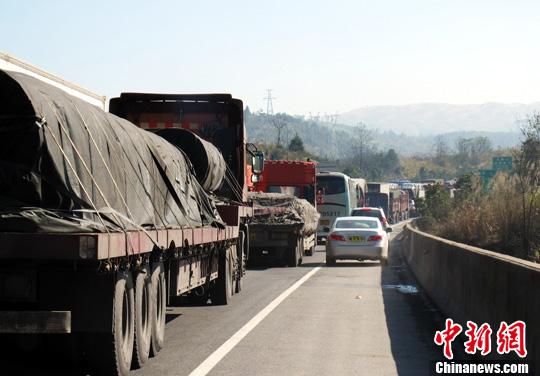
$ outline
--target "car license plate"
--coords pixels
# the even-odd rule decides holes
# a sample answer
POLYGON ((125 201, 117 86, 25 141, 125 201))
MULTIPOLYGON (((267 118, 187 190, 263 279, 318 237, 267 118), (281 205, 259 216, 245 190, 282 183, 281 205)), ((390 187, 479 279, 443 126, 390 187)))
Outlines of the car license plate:
POLYGON ((324 226, 328 226, 330 223, 330 221, 328 220, 320 220, 320 225, 324 226))
POLYGON ((349 239, 350 242, 362 242, 364 241, 364 237, 360 236, 350 236, 349 239))

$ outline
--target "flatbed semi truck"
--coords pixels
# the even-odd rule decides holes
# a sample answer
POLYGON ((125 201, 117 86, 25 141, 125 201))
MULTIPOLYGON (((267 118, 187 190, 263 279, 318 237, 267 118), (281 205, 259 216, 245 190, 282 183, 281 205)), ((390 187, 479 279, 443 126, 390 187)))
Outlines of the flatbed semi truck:
MULTIPOLYGON (((214 130, 224 129, 220 139, 232 147, 215 164, 223 167, 221 176, 202 176, 193 166, 205 163, 188 159, 189 151, 167 141, 56 87, 22 73, 0 70, 0 147, 0 193, 3 203, 0 219, 0 334, 41 334, 70 333, 80 341, 82 355, 97 374, 127 375, 131 368, 141 367, 164 346, 166 304, 171 297, 187 296, 218 304, 227 304, 233 294, 240 291, 246 256, 248 221, 253 209, 245 204, 247 159, 251 159, 253 174, 258 175, 263 156, 250 154, 247 158, 241 101, 224 95, 176 96, 177 102, 189 103, 191 121, 203 118, 212 124, 214 130)), ((115 109, 130 108, 132 96, 121 105, 117 100, 115 109)), ((214 150, 206 154, 213 160, 218 157, 214 150)), ((145 102, 138 96, 136 103, 145 102)))

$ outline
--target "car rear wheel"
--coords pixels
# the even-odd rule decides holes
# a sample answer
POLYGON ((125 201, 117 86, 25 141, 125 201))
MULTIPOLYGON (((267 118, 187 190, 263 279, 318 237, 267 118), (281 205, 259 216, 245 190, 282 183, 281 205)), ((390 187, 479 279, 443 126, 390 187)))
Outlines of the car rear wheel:
POLYGON ((326 260, 326 264, 330 266, 332 266, 336 265, 336 259, 331 257, 328 257, 327 255, 326 260))

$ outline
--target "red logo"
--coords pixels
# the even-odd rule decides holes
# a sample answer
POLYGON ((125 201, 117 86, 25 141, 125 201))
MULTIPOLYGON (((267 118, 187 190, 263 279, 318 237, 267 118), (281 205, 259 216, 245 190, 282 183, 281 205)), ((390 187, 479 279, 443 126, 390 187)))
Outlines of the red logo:
POLYGON ((445 357, 450 360, 453 359, 452 344, 454 340, 462 331, 461 325, 453 323, 453 320, 448 318, 446 321, 446 326, 445 330, 436 332, 434 339, 435 344, 439 345, 444 345, 444 349, 443 352, 445 357))
POLYGON ((513 351, 520 357, 522 358, 526 357, 527 353, 525 339, 526 324, 522 321, 517 321, 509 325, 503 321, 500 326, 497 332, 497 350, 499 354, 507 354, 513 351))
POLYGON ((488 355, 491 351, 491 338, 492 330, 489 324, 485 323, 478 327, 478 325, 472 321, 468 321, 467 324, 468 330, 465 331, 465 335, 469 338, 464 344, 466 353, 471 354, 475 354, 477 350, 481 350, 481 355, 488 355))
MULTIPOLYGON (((524 321, 519 320, 509 325, 503 321, 500 325, 496 335, 497 337, 497 352, 502 355, 507 354, 513 351, 520 357, 524 359, 527 355, 526 344, 526 325, 524 321)), ((488 323, 484 323, 479 326, 474 322, 467 320, 467 329, 464 333, 468 339, 464 342, 465 352, 469 354, 475 354, 478 350, 483 357, 491 352, 491 336, 493 331, 488 323)), ((448 318, 445 323, 445 329, 440 331, 435 331, 434 342, 440 346, 444 346, 443 351, 444 356, 449 360, 453 360, 452 343, 455 339, 462 331, 462 326, 448 318)))

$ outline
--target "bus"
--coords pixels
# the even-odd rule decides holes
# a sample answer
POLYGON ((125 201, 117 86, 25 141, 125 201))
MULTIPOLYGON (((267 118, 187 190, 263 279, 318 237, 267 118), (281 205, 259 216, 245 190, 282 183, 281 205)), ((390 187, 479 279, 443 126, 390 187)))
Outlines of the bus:
POLYGON ((317 243, 321 244, 325 242, 328 235, 328 231, 324 231, 326 227, 331 227, 335 218, 350 215, 352 209, 356 207, 361 207, 365 205, 366 182, 364 179, 354 179, 345 174, 337 172, 319 172, 316 177, 317 183, 317 208, 321 216, 319 222, 317 233, 317 243))

